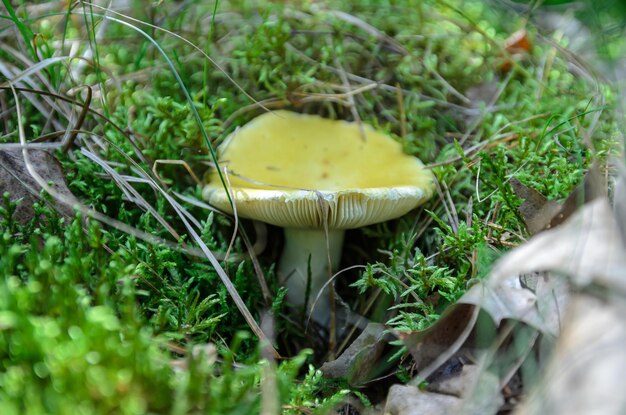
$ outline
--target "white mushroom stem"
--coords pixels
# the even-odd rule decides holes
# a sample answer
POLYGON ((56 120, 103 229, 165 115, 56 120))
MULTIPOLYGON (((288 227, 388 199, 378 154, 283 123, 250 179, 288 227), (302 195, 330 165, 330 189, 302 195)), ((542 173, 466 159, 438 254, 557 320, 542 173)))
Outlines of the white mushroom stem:
POLYGON ((279 265, 278 272, 280 281, 288 290, 286 297, 288 303, 297 307, 303 307, 307 302, 309 313, 313 308, 312 319, 322 325, 328 325, 330 318, 330 302, 328 286, 318 295, 339 264, 345 230, 328 230, 328 240, 326 231, 317 229, 284 228, 285 242, 279 265), (310 289, 308 302, 305 298, 307 283, 309 276, 309 257, 310 259, 310 289))

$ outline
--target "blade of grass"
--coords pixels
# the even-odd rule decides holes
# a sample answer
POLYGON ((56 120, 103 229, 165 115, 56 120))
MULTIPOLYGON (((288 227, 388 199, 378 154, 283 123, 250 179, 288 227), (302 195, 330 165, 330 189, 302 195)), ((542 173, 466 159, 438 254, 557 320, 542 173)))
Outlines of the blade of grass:
MULTIPOLYGON (((219 2, 218 0, 215 0, 215 4, 212 16, 210 29, 207 38, 207 50, 206 54, 209 55, 209 50, 214 33, 215 22, 215 18, 219 2)), ((203 67, 203 83, 204 81, 203 89, 205 90, 205 94, 203 96, 203 105, 206 105, 206 101, 208 94, 209 74, 208 69, 209 65, 209 61, 205 59, 203 67)))
POLYGON ((12 21, 13 21, 20 32, 27 46, 29 52, 33 60, 37 61, 37 56, 32 42, 34 37, 34 35, 30 28, 23 23, 19 18, 16 13, 11 4, 8 0, 2 0, 4 5, 10 16, 12 21))
MULTIPOLYGON (((93 12, 93 7, 90 3, 84 2, 82 3, 83 9, 83 17, 85 21, 85 26, 87 29, 87 34, 89 46, 89 51, 93 51, 94 65, 97 82, 99 83, 101 91, 104 91, 104 86, 102 73, 100 63, 100 59, 98 47, 98 34, 104 32, 104 28, 102 26, 97 33, 96 30, 95 14, 93 12), (85 10, 85 6, 89 6, 89 14, 85 10), (87 16, 90 16, 90 21, 88 20, 87 16)), ((104 111, 108 116, 107 94, 101 92, 100 97, 102 101, 102 106, 104 111)), ((102 21, 106 23, 106 20, 102 21)))

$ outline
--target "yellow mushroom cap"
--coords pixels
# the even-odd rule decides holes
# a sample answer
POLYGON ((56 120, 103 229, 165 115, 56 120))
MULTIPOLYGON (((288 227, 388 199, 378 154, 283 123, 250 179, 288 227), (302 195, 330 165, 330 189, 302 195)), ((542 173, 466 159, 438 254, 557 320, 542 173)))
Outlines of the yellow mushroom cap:
MULTIPOLYGON (((219 148, 220 169, 226 169, 238 215, 283 227, 322 228, 326 218, 328 229, 350 229, 384 221, 401 216, 428 199, 432 194, 433 176, 417 158, 404 154, 400 144, 391 138, 367 125, 360 127, 357 123, 331 120, 312 115, 299 114, 286 111, 275 111, 261 115, 230 135, 219 148)), ((209 203, 229 213, 234 213, 216 170, 212 171, 204 194, 209 203)))

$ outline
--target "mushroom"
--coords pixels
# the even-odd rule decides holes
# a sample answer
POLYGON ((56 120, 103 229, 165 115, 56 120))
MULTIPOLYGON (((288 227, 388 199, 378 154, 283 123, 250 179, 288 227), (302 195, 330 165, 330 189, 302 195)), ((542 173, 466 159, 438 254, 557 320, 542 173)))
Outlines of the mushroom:
MULTIPOLYGON (((239 216, 264 222, 284 228, 285 243, 278 267, 279 282, 288 289, 286 299, 291 305, 301 307, 307 304, 314 320, 322 325, 328 325, 330 314, 330 296, 325 285, 339 263, 345 230, 356 228, 396 218, 415 208, 432 195, 433 176, 417 158, 404 154, 400 144, 388 136, 366 125, 283 111, 275 111, 259 116, 231 134, 219 148, 219 162, 228 177, 230 195, 239 216), (305 299, 309 278, 310 282, 309 297, 305 299)), ((209 175, 209 183, 204 190, 204 197, 214 206, 233 214, 228 194, 215 170, 209 175)))

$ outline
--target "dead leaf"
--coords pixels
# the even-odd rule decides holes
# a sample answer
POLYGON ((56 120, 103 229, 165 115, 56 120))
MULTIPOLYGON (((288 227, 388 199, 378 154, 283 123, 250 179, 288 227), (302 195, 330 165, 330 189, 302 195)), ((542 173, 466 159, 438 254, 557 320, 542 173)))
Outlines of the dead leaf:
MULTIPOLYGON (((626 324, 621 322, 626 314, 626 246, 622 239, 620 227, 603 192, 585 189, 596 179, 591 177, 558 208, 563 217, 570 216, 558 227, 544 231, 509 253, 498 262, 488 278, 477 283, 428 330, 400 335, 415 360, 421 379, 449 360, 453 353, 462 349, 471 350, 472 343, 466 341, 467 328, 473 328, 474 322, 467 317, 480 309, 486 311, 498 326, 504 320, 520 321, 551 336, 542 338, 553 338, 562 332, 559 344, 566 339, 577 346, 560 346, 566 353, 554 370, 554 379, 569 370, 574 372, 564 385, 555 386, 548 394, 544 384, 535 393, 538 397, 527 405, 530 414, 557 413, 598 413, 591 409, 591 401, 609 399, 597 386, 594 391, 596 398, 578 398, 583 402, 578 408, 574 405, 546 406, 544 401, 552 405, 550 397, 559 395, 564 401, 576 388, 576 383, 597 382, 602 376, 595 368, 591 376, 582 370, 575 371, 568 368, 572 360, 586 361, 601 348, 611 355, 610 347, 616 350, 610 364, 598 364, 604 371, 612 367, 615 372, 604 376, 614 385, 623 386, 617 377, 626 370, 626 355, 621 347, 626 341, 626 324), (611 324, 603 324, 601 329, 576 330, 582 323, 572 323, 568 316, 563 330, 562 325, 566 310, 577 308, 581 318, 594 314, 594 308, 582 313, 580 293, 571 306, 571 284, 582 288, 599 286, 622 300, 611 324), (580 339, 584 333, 592 333, 593 339, 585 338, 587 342, 601 345, 590 349, 580 341, 568 340, 567 330, 573 330, 580 339), (584 200, 589 202, 570 215, 584 200), (583 350, 583 356, 577 355, 575 350, 583 350), (610 345, 603 342, 606 337, 610 340, 610 345)), ((405 399, 416 404, 427 400, 433 405, 432 413, 442 409, 448 413, 495 413, 503 401, 499 389, 501 380, 494 376, 493 386, 484 395, 492 406, 472 406, 481 400, 470 401, 464 406, 454 406, 449 402, 442 404, 439 398, 409 389, 401 390, 405 399)), ((464 379, 455 372, 450 378, 433 381, 431 390, 464 398, 463 385, 486 385, 490 381, 464 379)), ((386 407, 398 414, 411 413, 409 408, 392 397, 390 392, 386 407)), ((601 413, 622 413, 610 411, 614 408, 626 408, 626 399, 618 398, 618 404, 603 404, 601 413)), ((626 197, 616 197, 616 204, 626 210, 626 197)), ((524 361, 519 359, 511 368, 516 371, 524 361)), ((591 318, 585 325, 602 323, 591 318)), ((540 350, 542 365, 546 350, 540 350)), ((509 371, 503 382, 507 381, 514 372, 509 371)), ((552 217, 549 223, 562 218, 552 217)), ((539 342, 538 348, 549 343, 539 342)), ((520 354, 520 359, 525 359, 527 354, 520 354)), ((596 288, 593 298, 598 301, 596 288)), ((478 370, 481 377, 486 371, 478 370)), ((494 354, 491 361, 498 360, 494 354)), ((620 393, 610 388, 615 395, 620 393)), ((475 396, 475 391, 468 394, 475 396)))
POLYGON ((458 413, 457 411, 461 406, 462 401, 458 397, 430 392, 424 392, 414 386, 400 385, 393 385, 389 391, 384 411, 384 415, 421 415, 425 414, 434 415, 445 415, 458 413))
POLYGON ((623 296, 606 298, 584 293, 576 296, 568 310, 562 334, 558 340, 553 356, 540 383, 533 388, 528 397, 515 411, 516 415, 553 414, 596 414, 611 415, 623 414, 626 407, 626 394, 624 394, 624 374, 626 370, 626 326, 624 319, 626 312, 626 301, 623 296))
MULTIPOLYGON (((556 336, 560 327, 559 313, 554 311, 564 308, 568 291, 556 293, 553 286, 537 281, 542 275, 527 276, 525 281, 534 280, 534 291, 522 285, 520 278, 517 274, 513 274, 508 278, 504 279, 495 284, 488 281, 480 281, 472 286, 457 303, 449 307, 439 320, 428 329, 418 332, 401 332, 395 333, 403 342, 413 357, 415 366, 419 373, 418 379, 430 378, 441 367, 453 357, 460 354, 465 350, 475 350, 474 345, 466 343, 474 331, 474 326, 477 320, 478 313, 481 309, 490 316, 497 328, 503 320, 520 321, 549 335, 556 336)), ((558 286, 559 290, 566 290, 567 287, 558 286)))
POLYGON ((488 283, 497 286, 509 280, 512 276, 535 271, 552 271, 569 276, 572 282, 580 287, 587 286, 593 281, 607 287, 626 293, 626 279, 623 278, 626 267, 625 247, 621 237, 619 225, 616 221, 608 201, 603 197, 589 203, 559 227, 537 234, 525 244, 513 250, 496 263, 488 283))
POLYGON ((561 209, 561 204, 555 201, 549 201, 539 192, 523 184, 514 177, 509 182, 517 195, 524 200, 518 209, 525 221, 528 232, 533 235, 548 227, 552 219, 560 213, 561 209))
POLYGON ((386 342, 384 341, 385 329, 384 325, 377 323, 369 323, 362 332, 346 350, 336 359, 332 361, 324 363, 320 369, 325 376, 331 378, 346 378, 349 385, 359 385, 365 382, 377 363, 378 363, 378 358, 382 352, 386 342))
MULTIPOLYGON (((511 263, 511 267, 502 275, 494 271, 489 278, 474 284, 456 304, 450 307, 437 323, 428 329, 420 332, 398 334, 414 358, 421 379, 431 375, 452 357, 464 349, 471 350, 472 344, 465 344, 474 326, 478 310, 484 310, 492 319, 497 327, 504 320, 520 321, 551 336, 557 336, 560 330, 561 316, 569 297, 569 285, 564 278, 550 278, 545 274, 531 271, 549 269, 540 267, 526 266, 531 260, 521 256, 511 263), (527 273, 521 278, 520 273, 527 273)), ((502 401, 499 389, 499 381, 496 377, 491 392, 484 394, 494 400, 482 399, 491 405, 489 411, 495 412, 502 401)), ((473 412, 473 404, 468 403, 463 413, 488 413, 484 406, 473 412)), ((531 241, 544 235, 550 235, 563 229, 569 229, 566 224, 558 228, 540 234, 531 241)), ((516 255, 514 250, 502 259, 498 264, 506 262, 510 255, 516 255)), ((462 384, 465 380, 456 380, 462 384)))
POLYGON ((498 68, 503 73, 509 72, 513 66, 513 62, 520 61, 531 53, 533 46, 528 33, 524 28, 511 34, 506 40, 504 44, 504 49, 509 55, 504 56, 502 61, 498 68))
POLYGON ((548 328, 541 319, 536 308, 537 298, 535 294, 530 290, 522 286, 519 276, 516 274, 511 274, 509 278, 503 279, 497 284, 490 283, 490 280, 484 281, 480 281, 471 287, 458 301, 459 304, 471 304, 479 307, 489 314, 498 327, 503 320, 509 319, 521 321, 538 329, 545 332, 549 331, 548 328))
POLYGON ((528 232, 533 235, 545 229, 553 228, 561 224, 585 203, 600 197, 606 197, 606 187, 603 182, 601 174, 596 164, 589 168, 583 180, 582 184, 576 187, 564 202, 551 201, 546 199, 540 192, 525 185, 515 178, 511 178, 509 182, 517 196, 525 200, 520 206, 519 210, 526 224, 528 232))
POLYGON ((505 43, 505 50, 510 53, 529 53, 532 49, 533 46, 528 33, 525 29, 521 29, 511 34, 506 40, 505 43))
POLYGON ((596 198, 559 227, 542 232, 509 253, 498 261, 489 278, 470 288, 458 302, 476 305, 487 311, 497 324, 506 319, 519 320, 555 337, 559 333, 561 317, 567 303, 570 289, 568 280, 545 274, 539 274, 535 271, 548 271, 569 276, 575 285, 582 287, 594 282, 626 292, 626 282, 621 276, 626 268, 626 256, 618 225, 614 218, 607 200, 603 198, 596 198))
MULTIPOLYGON (((36 181, 29 173, 24 162, 21 150, 0 150, 0 195, 9 191, 11 200, 21 199, 13 218, 23 224, 33 218, 34 213, 32 205, 41 199, 40 193, 42 189, 36 181)), ((49 152, 42 150, 29 150, 29 158, 34 168, 41 177, 54 187, 60 196, 70 204, 56 203, 55 207, 60 214, 67 217, 73 217, 74 215, 71 205, 78 204, 78 199, 70 192, 65 182, 62 169, 58 161, 49 152)))
POLYGON ((414 359, 416 368, 420 371, 422 377, 426 378, 461 349, 476 321, 477 309, 471 304, 456 304, 449 307, 434 325, 425 330, 413 332, 394 332, 396 336, 401 339, 414 359), (433 362, 441 360, 440 364, 434 366, 433 362), (427 373, 423 371, 428 368, 427 373), (442 359, 445 354, 446 359, 442 359))
POLYGON ((527 398, 517 409, 515 414, 528 415, 554 413, 597 414, 622 414, 626 405, 626 397, 623 393, 624 386, 623 374, 626 370, 626 321, 626 247, 623 236, 623 224, 626 196, 623 177, 617 181, 614 192, 615 212, 611 211, 607 198, 599 198, 588 204, 559 228, 538 235, 503 259, 494 272, 494 278, 501 278, 514 267, 551 269, 567 275, 579 288, 564 313, 563 328, 543 377, 530 391, 527 398), (520 263, 522 256, 528 258, 527 262, 520 263))
POLYGON ((535 274, 535 280, 536 284, 533 291, 537 299, 537 312, 540 320, 544 326, 544 333, 549 333, 555 335, 560 334, 563 317, 571 295, 571 285, 568 279, 547 273, 535 274))
POLYGON ((458 397, 462 399, 461 406, 456 413, 482 415, 491 414, 495 414, 504 402, 503 398, 500 393, 500 381, 497 376, 477 365, 468 364, 463 366, 462 370, 455 375, 434 383, 428 384, 428 390, 432 392, 458 397))
POLYGON ((414 386, 406 385, 395 385, 391 387, 385 405, 384 415, 443 414, 488 415, 495 414, 503 403, 503 399, 499 392, 500 387, 498 377, 473 365, 466 365, 459 374, 438 385, 438 391, 423 391, 414 386))

